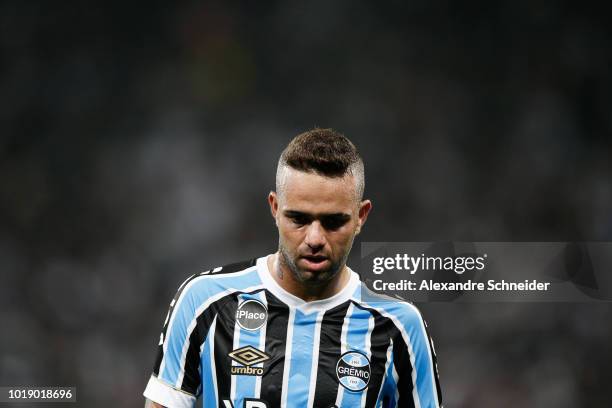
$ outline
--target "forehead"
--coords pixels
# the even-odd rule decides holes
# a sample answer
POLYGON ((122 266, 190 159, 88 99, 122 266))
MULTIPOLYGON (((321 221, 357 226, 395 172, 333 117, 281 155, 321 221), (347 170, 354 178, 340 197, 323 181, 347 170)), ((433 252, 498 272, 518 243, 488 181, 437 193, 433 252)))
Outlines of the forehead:
POLYGON ((281 210, 291 210, 315 214, 351 213, 356 205, 356 185, 354 176, 348 174, 342 177, 325 177, 315 173, 305 172, 285 167, 279 181, 281 210))

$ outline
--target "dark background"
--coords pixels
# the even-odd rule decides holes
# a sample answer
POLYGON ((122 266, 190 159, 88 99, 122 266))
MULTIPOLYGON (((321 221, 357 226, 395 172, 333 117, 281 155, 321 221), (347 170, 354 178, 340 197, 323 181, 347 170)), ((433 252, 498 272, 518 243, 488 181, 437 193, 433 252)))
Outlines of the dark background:
MULTIPOLYGON (((365 241, 531 241, 612 240, 612 96, 610 12, 587 2, 510 1, 506 2, 353 1, 275 2, 51 2, 11 0, 0 3, 0 385, 76 385, 81 407, 138 407, 153 364, 159 333, 171 297, 185 277, 200 270, 273 252, 278 238, 265 199, 273 185, 277 157, 291 137, 316 125, 340 130, 356 143, 366 162, 366 194, 375 205, 361 238, 365 241)), ((465 304, 435 303, 420 305, 436 342, 446 407, 604 407, 610 404, 612 309, 610 304, 465 304)), ((360 245, 356 242, 351 265, 358 267, 360 245)))

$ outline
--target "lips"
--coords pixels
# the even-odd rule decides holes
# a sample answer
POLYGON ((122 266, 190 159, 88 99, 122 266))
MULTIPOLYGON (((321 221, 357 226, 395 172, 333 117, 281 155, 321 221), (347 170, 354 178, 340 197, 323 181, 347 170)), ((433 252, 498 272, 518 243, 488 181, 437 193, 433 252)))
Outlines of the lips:
POLYGON ((303 256, 299 258, 305 266, 310 270, 319 270, 323 269, 327 267, 329 261, 327 257, 321 256, 303 256))

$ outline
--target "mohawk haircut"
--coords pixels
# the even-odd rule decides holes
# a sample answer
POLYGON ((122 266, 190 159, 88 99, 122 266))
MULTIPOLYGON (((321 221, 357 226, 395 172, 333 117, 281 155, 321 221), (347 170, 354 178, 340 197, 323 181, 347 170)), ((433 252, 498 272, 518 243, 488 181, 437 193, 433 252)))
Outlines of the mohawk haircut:
POLYGON ((341 133, 329 128, 325 129, 316 128, 300 134, 293 139, 281 154, 277 168, 276 187, 279 192, 281 188, 280 183, 281 172, 284 166, 305 172, 313 172, 325 177, 338 178, 349 174, 355 176, 357 198, 361 200, 364 188, 364 167, 362 159, 353 143, 341 133))

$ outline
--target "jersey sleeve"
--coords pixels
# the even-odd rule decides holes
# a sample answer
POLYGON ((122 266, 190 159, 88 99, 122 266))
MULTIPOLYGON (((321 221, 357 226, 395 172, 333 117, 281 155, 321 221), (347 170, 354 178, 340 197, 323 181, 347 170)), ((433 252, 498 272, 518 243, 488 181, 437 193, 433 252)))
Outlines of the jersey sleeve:
POLYGON ((397 407, 442 408, 442 399, 435 352, 431 338, 428 332, 426 324, 418 310, 413 305, 407 305, 397 320, 397 333, 394 340, 394 359, 395 369, 398 377, 397 390, 397 407))
POLYGON ((180 287, 169 308, 159 340, 157 356, 153 371, 143 395, 150 400, 169 408, 193 408, 200 390, 199 356, 187 353, 191 334, 196 330, 196 318, 195 303, 190 295, 189 282, 197 276, 195 275, 185 281, 180 287))

